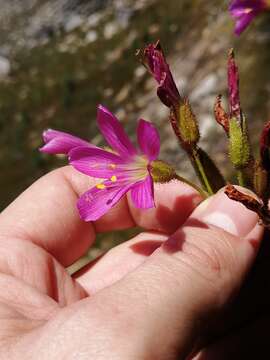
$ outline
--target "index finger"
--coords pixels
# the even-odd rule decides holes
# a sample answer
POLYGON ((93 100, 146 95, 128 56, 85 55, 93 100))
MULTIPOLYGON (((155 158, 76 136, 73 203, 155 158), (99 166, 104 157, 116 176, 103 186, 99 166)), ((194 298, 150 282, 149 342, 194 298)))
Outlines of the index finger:
POLYGON ((51 172, 40 179, 31 186, 3 211, 0 217, 0 237, 18 238, 33 242, 46 250, 65 266, 70 265, 84 254, 94 241, 96 231, 101 232, 140 226, 149 229, 170 233, 183 223, 194 208, 198 197, 197 193, 191 188, 179 182, 173 182, 155 187, 156 208, 148 210, 135 209, 126 196, 108 213, 94 223, 86 223, 80 219, 76 205, 78 196, 95 184, 95 180, 81 174, 69 166, 51 172))

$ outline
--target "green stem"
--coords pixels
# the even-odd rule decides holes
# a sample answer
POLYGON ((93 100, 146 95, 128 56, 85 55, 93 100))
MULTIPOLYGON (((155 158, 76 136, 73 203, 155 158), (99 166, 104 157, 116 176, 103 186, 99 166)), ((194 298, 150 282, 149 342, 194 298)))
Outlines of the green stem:
POLYGON ((243 187, 245 187, 245 177, 242 171, 240 170, 238 170, 237 173, 238 184, 243 187))
POLYGON ((248 188, 253 191, 256 190, 253 187, 252 180, 250 178, 249 169, 245 168, 246 169, 241 169, 237 171, 237 174, 238 184, 241 186, 248 188))
POLYGON ((192 153, 193 166, 194 166, 197 173, 199 174, 200 180, 202 184, 205 188, 209 195, 213 195, 214 193, 211 186, 204 169, 197 151, 194 149, 192 153))
POLYGON ((208 193, 198 186, 190 181, 177 174, 175 174, 174 178, 184 183, 185 183, 195 189, 203 198, 204 199, 206 199, 209 195, 208 193))

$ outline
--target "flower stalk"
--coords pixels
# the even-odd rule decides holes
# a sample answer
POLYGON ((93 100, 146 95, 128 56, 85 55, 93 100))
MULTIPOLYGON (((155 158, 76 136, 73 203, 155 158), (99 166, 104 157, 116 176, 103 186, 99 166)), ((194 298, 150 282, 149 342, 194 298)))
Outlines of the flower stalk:
POLYGON ((198 151, 196 150, 198 149, 193 149, 192 154, 192 163, 196 172, 204 187, 209 195, 213 195, 214 194, 214 190, 213 189, 206 173, 203 165, 198 151))
POLYGON ((200 187, 196 185, 196 184, 181 176, 179 174, 175 174, 175 179, 180 181, 192 187, 193 188, 201 195, 202 199, 207 199, 205 198, 209 197, 209 193, 205 191, 200 187))

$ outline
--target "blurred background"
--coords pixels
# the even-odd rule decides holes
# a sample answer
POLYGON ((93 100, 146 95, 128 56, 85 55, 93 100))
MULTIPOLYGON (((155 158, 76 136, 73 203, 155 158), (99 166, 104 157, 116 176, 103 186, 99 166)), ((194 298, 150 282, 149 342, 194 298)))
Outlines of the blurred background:
POLYGON ((213 106, 216 95, 220 93, 226 98, 226 60, 228 48, 234 46, 240 68, 242 105, 248 120, 253 142, 257 142, 261 126, 270 116, 270 15, 266 14, 259 17, 239 39, 233 35, 233 22, 227 11, 229 1, 216 0, 71 0, 0 0, 0 157, 1 169, 0 204, 1 210, 37 178, 52 169, 66 163, 65 158, 45 155, 38 152, 42 131, 48 127, 70 132, 87 139, 98 145, 104 144, 96 125, 96 105, 102 103, 115 113, 124 124, 129 133, 133 138, 137 118, 143 117, 156 123, 162 134, 162 158, 175 165, 180 172, 191 178, 194 176, 188 162, 175 141, 168 120, 168 111, 157 99, 154 81, 135 58, 135 51, 146 44, 160 39, 182 94, 188 95, 200 123, 202 136, 201 146, 209 151, 224 173, 230 176, 231 169, 225 158, 227 150, 225 136, 213 119, 213 106))

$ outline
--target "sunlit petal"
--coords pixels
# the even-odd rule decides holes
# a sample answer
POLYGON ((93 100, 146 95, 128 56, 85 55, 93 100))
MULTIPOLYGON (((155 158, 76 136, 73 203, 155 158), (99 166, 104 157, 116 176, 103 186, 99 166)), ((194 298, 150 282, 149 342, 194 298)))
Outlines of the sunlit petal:
POLYGON ((117 155, 99 148, 79 147, 70 151, 69 156, 69 161, 72 166, 79 171, 87 175, 94 177, 108 179, 119 172, 123 171, 119 169, 119 165, 124 163, 122 158, 117 155))
POLYGON ((141 208, 145 209, 154 207, 155 206, 154 202, 154 198, 153 183, 151 176, 149 175, 145 180, 138 183, 134 185, 133 186, 131 190, 131 197, 134 204, 137 208, 141 208))
POLYGON ((108 144, 120 155, 128 157, 133 156, 137 153, 136 149, 133 145, 129 139, 122 126, 115 116, 104 107, 101 105, 99 105, 98 110, 97 119, 100 131, 101 131, 108 144))
POLYGON ((157 130, 154 126, 153 124, 142 119, 141 119, 138 126, 137 131, 137 140, 142 151, 147 157, 150 161, 157 159, 160 149, 160 138, 157 130))
POLYGON ((41 152, 53 154, 68 154, 70 150, 76 147, 80 146, 95 147, 95 146, 80 138, 67 133, 51 129, 49 129, 43 132, 43 139, 45 143, 46 144, 42 147, 40 149, 41 152))
POLYGON ((89 190, 82 195, 79 199, 77 203, 78 210, 81 218, 86 221, 94 221, 98 219, 110 210, 126 193, 130 189, 131 185, 121 186, 114 186, 110 187, 110 184, 105 182, 104 184, 104 188, 100 188, 94 187, 89 190))

